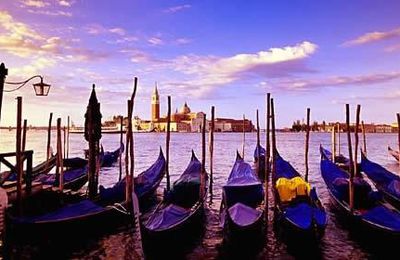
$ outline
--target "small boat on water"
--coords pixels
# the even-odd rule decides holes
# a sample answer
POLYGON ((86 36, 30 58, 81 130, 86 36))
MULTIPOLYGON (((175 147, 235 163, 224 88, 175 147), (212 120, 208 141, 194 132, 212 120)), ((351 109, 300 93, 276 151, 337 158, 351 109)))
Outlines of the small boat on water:
POLYGON ((388 150, 389 154, 393 156, 398 162, 399 160, 399 151, 394 150, 389 146, 388 145, 388 150))
POLYGON ((264 209, 261 205, 264 199, 264 193, 262 184, 249 164, 245 162, 237 152, 236 160, 231 171, 226 184, 224 185, 220 210, 220 224, 224 229, 227 238, 235 237, 236 238, 240 238, 249 237, 260 232, 262 227, 264 209))
MULTIPOLYGON (((166 163, 164 155, 161 148, 160 149, 159 156, 154 164, 146 170, 134 178, 134 184, 135 192, 140 202, 142 202, 150 197, 155 193, 165 174, 165 169, 166 163)), ((99 189, 100 197, 104 200, 113 203, 123 201, 125 198, 125 192, 126 182, 125 177, 123 179, 115 184, 109 188, 105 188, 100 184, 99 189)))
MULTIPOLYGON (((39 233, 43 232, 59 232, 60 230, 72 232, 76 233, 77 227, 86 228, 98 228, 110 224, 116 224, 120 223, 116 219, 124 218, 129 219, 129 215, 125 208, 125 181, 121 181, 112 188, 100 188, 99 197, 97 200, 82 199, 64 204, 59 205, 60 201, 51 200, 53 203, 44 204, 39 202, 40 207, 36 207, 26 210, 30 214, 21 216, 17 214, 17 209, 13 209, 7 216, 13 228, 25 235, 29 231, 34 230, 39 233)), ((165 160, 161 151, 160 154, 155 162, 145 171, 139 174, 135 181, 135 185, 139 185, 134 189, 139 199, 143 200, 156 190, 164 173, 165 165, 165 160)), ((30 234, 36 235, 39 234, 34 232, 30 234)))
POLYGON ((192 150, 192 156, 189 164, 186 169, 174 183, 170 191, 166 192, 162 201, 151 214, 144 226, 144 235, 154 239, 165 238, 177 239, 179 238, 172 235, 179 233, 184 232, 191 228, 196 223, 202 223, 201 218, 203 211, 203 204, 207 195, 207 177, 204 178, 205 183, 201 185, 201 175, 202 167, 201 163, 197 158, 192 150))
POLYGON ((101 162, 101 167, 111 167, 118 159, 124 151, 124 145, 125 144, 121 143, 119 148, 111 152, 109 151, 104 152, 103 146, 101 146, 101 155, 102 153, 101 162))
POLYGON ((386 200, 398 209, 400 209, 400 176, 397 175, 389 171, 380 165, 376 163, 369 160, 366 155, 362 151, 361 156, 361 160, 360 169, 374 184, 377 190, 381 192, 386 200))
POLYGON ((265 164, 266 152, 265 148, 260 145, 257 145, 254 152, 254 163, 256 166, 257 173, 260 180, 260 181, 264 182, 265 178, 265 164))
POLYGON ((326 150, 320 147, 321 159, 320 163, 321 170, 321 174, 327 187, 333 201, 339 210, 354 221, 369 229, 381 232, 385 234, 389 234, 400 235, 400 213, 394 208, 390 204, 382 202, 380 194, 378 192, 374 192, 368 182, 359 177, 354 177, 354 207, 352 211, 349 202, 349 173, 347 172, 331 161, 325 153, 326 150))
POLYGON ((272 175, 272 187, 275 199, 277 220, 281 222, 292 231, 308 235, 315 238, 320 238, 324 232, 327 222, 327 215, 325 210, 317 195, 315 187, 311 188, 309 183, 305 181, 289 162, 285 161, 281 156, 278 151, 275 151, 275 174, 272 175))

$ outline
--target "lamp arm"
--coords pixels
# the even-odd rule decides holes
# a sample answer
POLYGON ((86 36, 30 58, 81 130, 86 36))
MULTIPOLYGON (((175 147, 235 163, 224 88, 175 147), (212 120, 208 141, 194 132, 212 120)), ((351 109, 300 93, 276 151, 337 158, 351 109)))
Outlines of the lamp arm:
POLYGON ((40 75, 35 75, 24 81, 18 82, 5 82, 5 84, 14 85, 21 85, 16 88, 11 90, 2 90, 5 92, 12 92, 20 89, 24 86, 31 80, 35 78, 39 78, 38 77, 43 81, 43 77, 40 75))

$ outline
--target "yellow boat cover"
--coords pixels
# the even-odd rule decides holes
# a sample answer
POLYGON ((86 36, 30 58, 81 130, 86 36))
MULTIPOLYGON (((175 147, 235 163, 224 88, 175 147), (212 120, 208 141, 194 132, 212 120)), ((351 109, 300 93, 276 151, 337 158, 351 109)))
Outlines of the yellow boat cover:
POLYGON ((297 197, 298 196, 308 196, 310 191, 310 184, 306 182, 300 177, 296 177, 291 179, 283 178, 279 178, 276 183, 276 188, 278 191, 280 198, 281 202, 288 202, 297 197))

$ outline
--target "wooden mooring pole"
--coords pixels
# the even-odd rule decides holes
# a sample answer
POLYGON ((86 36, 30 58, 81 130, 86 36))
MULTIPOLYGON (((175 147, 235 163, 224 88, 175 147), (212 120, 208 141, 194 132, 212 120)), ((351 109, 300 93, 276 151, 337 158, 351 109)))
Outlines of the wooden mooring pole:
POLYGON ((348 148, 350 165, 349 166, 349 172, 350 176, 349 185, 349 202, 350 210, 353 211, 354 207, 354 188, 353 181, 354 177, 353 164, 353 158, 352 147, 351 138, 350 119, 350 108, 349 104, 346 104, 346 124, 347 134, 348 148))
MULTIPOLYGON (((122 146, 123 142, 123 116, 120 116, 120 147, 122 146)), ((122 177, 122 157, 123 153, 120 153, 119 158, 119 179, 117 180, 121 181, 122 177)))
POLYGON ((66 149, 66 153, 65 157, 68 158, 69 158, 69 151, 70 135, 70 116, 68 116, 67 119, 67 138, 66 147, 67 145, 66 149))
POLYGON ((28 120, 24 119, 23 128, 22 144, 22 149, 21 147, 22 152, 25 152, 26 144, 27 127, 27 121, 28 120))
POLYGON ((21 147, 21 131, 22 109, 22 97, 18 96, 20 97, 17 97, 17 118, 16 139, 16 159, 17 181, 17 201, 20 206, 22 202, 22 189, 23 167, 23 161, 21 147))
POLYGON ((357 105, 356 116, 356 122, 354 134, 355 134, 355 141, 354 158, 354 165, 353 170, 354 168, 354 176, 356 176, 359 174, 358 171, 358 149, 359 141, 358 132, 360 120, 360 112, 361 106, 359 105, 357 105))
POLYGON ((49 120, 47 136, 47 146, 46 150, 47 152, 46 159, 49 160, 50 156, 51 137, 52 120, 53 114, 54 113, 50 113, 49 120))
POLYGON ((269 184, 268 186, 270 171, 270 117, 270 107, 271 109, 270 102, 270 93, 267 93, 266 115, 266 143, 265 164, 265 182, 264 180, 265 188, 265 207, 266 225, 266 229, 268 226, 268 222, 269 216, 268 218, 269 202, 269 184))
POLYGON ((56 163, 57 161, 56 172, 56 178, 60 192, 61 191, 63 190, 63 153, 62 149, 61 128, 61 118, 58 118, 57 121, 57 158, 56 163))
POLYGON ((213 105, 211 108, 211 122, 209 132, 209 158, 210 160, 209 164, 210 172, 210 182, 209 187, 210 191, 209 191, 212 196, 213 192, 213 162, 214 144, 214 139, 215 115, 215 108, 213 105))
POLYGON ((257 132, 257 151, 257 165, 256 163, 257 169, 257 174, 260 178, 262 175, 261 169, 262 170, 260 162, 261 160, 260 161, 261 151, 260 153, 261 148, 260 133, 259 116, 259 111, 257 108, 256 112, 256 116, 257 132))
POLYGON ((367 151, 366 136, 366 132, 364 122, 362 119, 361 124, 362 128, 363 142, 363 152, 366 156, 367 155, 367 151))
POLYGON ((203 199, 206 194, 204 194, 205 185, 206 177, 206 171, 205 167, 206 157, 206 114, 204 114, 202 125, 202 139, 201 137, 202 143, 201 141, 202 149, 202 156, 201 165, 200 192, 200 200, 203 201, 203 199))
POLYGON ((170 189, 170 184, 169 165, 169 154, 170 136, 170 131, 171 113, 171 96, 168 96, 168 103, 167 122, 167 127, 166 132, 167 130, 166 143, 166 163, 165 172, 167 184, 167 191, 171 190, 170 189))
POLYGON ((305 181, 308 182, 309 167, 308 162, 309 145, 310 127, 310 108, 307 108, 307 119, 306 134, 305 151, 305 181))
POLYGON ((242 128, 243 132, 242 147, 242 158, 244 161, 245 153, 245 116, 243 113, 243 130, 242 128))

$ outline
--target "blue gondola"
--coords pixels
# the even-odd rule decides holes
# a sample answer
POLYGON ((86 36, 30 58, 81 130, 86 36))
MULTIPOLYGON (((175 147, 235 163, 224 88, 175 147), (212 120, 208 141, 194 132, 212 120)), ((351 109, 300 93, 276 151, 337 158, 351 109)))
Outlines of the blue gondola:
POLYGON ((378 164, 369 160, 363 152, 361 154, 362 161, 361 159, 360 169, 363 173, 367 175, 369 179, 373 182, 376 187, 383 195, 386 200, 394 206, 400 210, 400 176, 394 174, 378 164))
POLYGON ((178 180, 175 181, 171 190, 166 193, 163 200, 152 213, 144 226, 145 235, 154 238, 158 238, 171 235, 173 233, 178 233, 183 232, 193 224, 199 222, 201 219, 203 208, 203 203, 207 195, 207 177, 204 175, 204 184, 201 186, 201 164, 192 150, 192 156, 189 164, 178 180), (202 194, 200 194, 200 190, 202 190, 202 194))
POLYGON ((275 174, 272 175, 272 183, 276 206, 277 219, 282 221, 289 228, 294 231, 310 235, 318 239, 323 233, 327 224, 327 215, 324 208, 317 195, 315 187, 307 191, 302 190, 301 188, 309 185, 303 180, 298 172, 293 168, 291 164, 283 159, 277 151, 275 151, 275 174), (278 190, 277 183, 281 180, 293 180, 297 178, 303 186, 296 187, 296 194, 293 194, 289 201, 286 197, 284 202, 278 190))
POLYGON ((255 163, 259 179, 263 182, 265 179, 265 164, 266 152, 265 148, 260 145, 257 145, 254 152, 254 163, 255 163), (259 166, 259 170, 258 168, 259 166))
MULTIPOLYGON (((110 219, 125 217, 129 220, 129 215, 125 209, 125 182, 121 181, 115 186, 110 189, 106 189, 100 190, 99 198, 93 201, 86 199, 80 200, 73 203, 69 203, 50 211, 45 209, 39 209, 35 208, 36 211, 41 210, 41 214, 31 214, 28 216, 20 216, 12 212, 8 214, 11 225, 18 231, 25 233, 31 229, 41 232, 45 230, 50 233, 59 229, 68 230, 70 228, 79 226, 85 228, 90 226, 103 225, 110 222, 110 219)), ((140 184, 134 188, 140 201, 145 199, 148 195, 156 190, 164 174, 165 164, 165 159, 161 151, 155 163, 149 168, 137 176, 135 184, 140 177, 140 184)), ((48 205, 41 205, 45 207, 48 205)))
POLYGON ((350 210, 349 199, 349 173, 342 169, 328 158, 325 151, 321 145, 320 149, 321 155, 321 174, 327 186, 329 192, 336 206, 349 217, 361 224, 373 230, 381 231, 385 233, 400 235, 400 215, 398 211, 386 204, 382 203, 377 193, 372 191, 371 187, 366 181, 359 177, 354 177, 354 206, 353 210, 350 210))
POLYGON ((249 164, 244 161, 238 153, 237 154, 236 159, 227 181, 227 182, 223 187, 223 192, 220 213, 220 225, 225 228, 225 233, 229 236, 244 236, 261 230, 264 209, 260 206, 264 198, 264 193, 262 184, 249 164))
POLYGON ((124 151, 124 145, 125 144, 121 143, 119 148, 114 151, 110 152, 108 151, 104 152, 103 147, 101 147, 102 153, 101 163, 101 167, 110 167, 117 161, 120 156, 124 151))
POLYGON ((389 146, 388 145, 388 150, 389 154, 393 156, 393 158, 395 158, 398 162, 399 160, 399 151, 394 150, 389 146))

